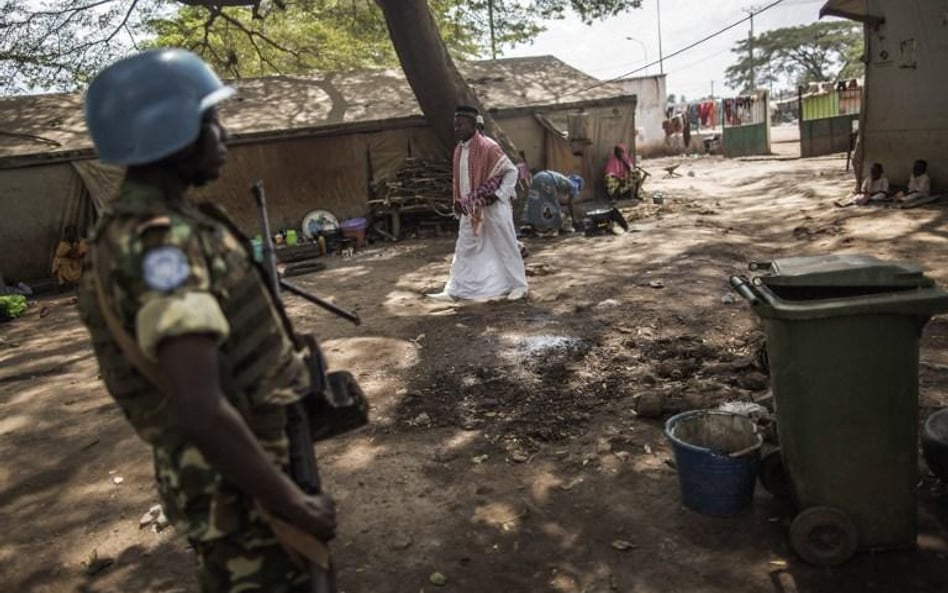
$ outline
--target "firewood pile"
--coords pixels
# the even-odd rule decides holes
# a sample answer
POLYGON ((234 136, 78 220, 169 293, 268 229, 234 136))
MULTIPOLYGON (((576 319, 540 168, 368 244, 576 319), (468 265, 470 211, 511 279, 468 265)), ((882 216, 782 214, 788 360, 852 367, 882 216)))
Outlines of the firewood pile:
POLYGON ((376 188, 376 198, 369 201, 369 205, 373 210, 398 211, 404 213, 416 213, 420 214, 432 212, 441 216, 452 216, 452 176, 451 163, 444 161, 431 161, 410 157, 405 159, 393 177, 382 181, 376 188))

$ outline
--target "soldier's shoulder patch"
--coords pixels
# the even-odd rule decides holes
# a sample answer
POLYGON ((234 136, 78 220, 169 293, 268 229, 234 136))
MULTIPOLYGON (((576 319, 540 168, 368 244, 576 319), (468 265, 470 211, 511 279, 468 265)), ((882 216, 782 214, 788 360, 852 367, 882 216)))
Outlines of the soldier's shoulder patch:
POLYGON ((187 257, 181 249, 175 246, 166 245, 151 249, 146 252, 142 260, 142 273, 144 281, 151 289, 163 292, 169 292, 181 286, 189 276, 189 266, 187 257))

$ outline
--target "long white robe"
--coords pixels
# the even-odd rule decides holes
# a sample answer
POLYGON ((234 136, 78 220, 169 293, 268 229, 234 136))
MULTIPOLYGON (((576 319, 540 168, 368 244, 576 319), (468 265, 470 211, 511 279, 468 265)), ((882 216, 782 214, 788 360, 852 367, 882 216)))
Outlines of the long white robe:
MULTIPOLYGON (((469 216, 461 215, 459 232, 449 278, 444 291, 455 299, 486 299, 504 296, 514 291, 526 291, 528 287, 523 260, 520 253, 512 211, 512 200, 515 196, 518 173, 516 166, 505 157, 504 175, 500 189, 496 193, 498 199, 494 204, 485 207, 482 212, 483 219, 479 231, 475 235, 469 216)), ((469 169, 469 141, 461 144, 459 170, 455 172, 458 180, 460 195, 464 196, 471 193, 469 169)))

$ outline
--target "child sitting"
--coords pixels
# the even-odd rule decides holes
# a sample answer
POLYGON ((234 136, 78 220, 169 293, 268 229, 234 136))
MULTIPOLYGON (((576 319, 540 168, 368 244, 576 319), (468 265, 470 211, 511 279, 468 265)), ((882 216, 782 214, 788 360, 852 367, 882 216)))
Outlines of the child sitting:
POLYGON ((835 201, 834 204, 839 207, 844 207, 854 205, 865 205, 871 202, 882 202, 889 199, 889 186, 888 181, 883 173, 883 166, 879 163, 874 163, 871 167, 870 172, 870 176, 864 180, 862 187, 859 191, 854 192, 853 196, 848 202, 835 201))
POLYGON ((871 202, 877 202, 886 201, 889 197, 889 184, 887 179, 884 174, 882 165, 879 163, 875 163, 871 166, 870 173, 870 177, 865 179, 861 191, 852 199, 852 204, 857 205, 865 205, 871 202))
POLYGON ((913 165, 913 170, 906 191, 899 191, 893 197, 893 201, 902 205, 908 205, 914 202, 927 198, 930 194, 930 179, 927 173, 927 161, 923 160, 916 160, 913 165))

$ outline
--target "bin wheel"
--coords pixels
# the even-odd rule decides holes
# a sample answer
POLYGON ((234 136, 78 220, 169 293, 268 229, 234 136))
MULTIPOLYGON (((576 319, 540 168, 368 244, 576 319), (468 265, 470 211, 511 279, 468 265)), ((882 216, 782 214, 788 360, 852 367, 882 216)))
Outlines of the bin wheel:
POLYGON ((858 546, 858 533, 854 524, 847 514, 833 507, 810 507, 796 516, 790 526, 790 543, 796 553, 805 561, 814 565, 827 567, 842 564, 853 556, 858 546))
POLYGON ((786 474, 782 456, 779 448, 775 448, 764 454, 761 460, 758 475, 761 485, 776 498, 785 499, 789 499, 791 495, 790 484, 789 480, 786 474))

